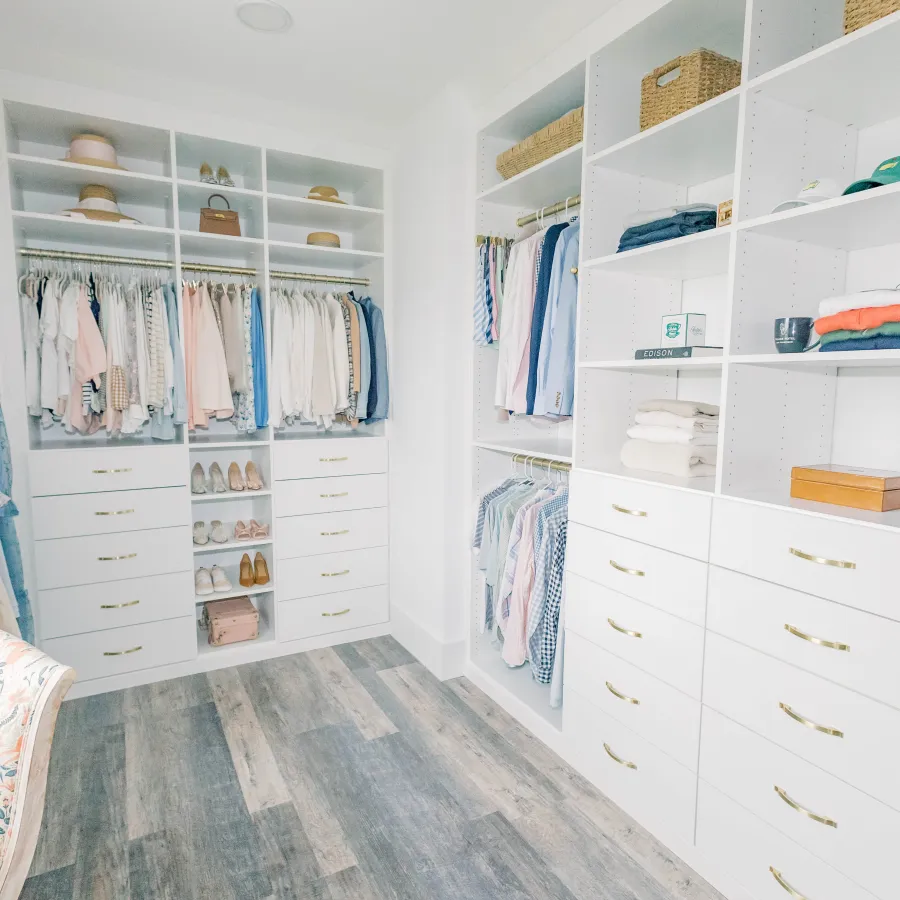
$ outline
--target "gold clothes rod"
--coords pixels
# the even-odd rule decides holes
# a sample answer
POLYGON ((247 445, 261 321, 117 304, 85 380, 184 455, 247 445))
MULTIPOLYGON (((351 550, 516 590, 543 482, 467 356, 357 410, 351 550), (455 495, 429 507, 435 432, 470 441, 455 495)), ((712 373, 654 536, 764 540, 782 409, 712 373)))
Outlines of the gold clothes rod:
MULTIPOLYGON (((69 251, 20 248, 18 251, 21 256, 28 258, 47 259, 149 268, 174 268, 174 262, 167 260, 153 259, 69 251)), ((274 279, 305 281, 346 285, 370 286, 369 278, 348 277, 311 273, 303 273, 269 270, 270 277, 274 279)), ((181 266, 182 270, 215 274, 224 274, 248 276, 257 276, 257 268, 233 267, 184 261, 181 266)))
POLYGON ((581 201, 581 195, 579 194, 559 202, 523 217, 518 219, 516 224, 520 228, 537 221, 542 218, 548 215, 553 215, 560 212, 564 212, 568 209, 580 205, 581 201))
POLYGON ((539 469, 550 469, 563 472, 571 472, 571 464, 562 462, 548 460, 540 457, 522 454, 514 454, 512 458, 514 463, 527 463, 532 464, 539 469))

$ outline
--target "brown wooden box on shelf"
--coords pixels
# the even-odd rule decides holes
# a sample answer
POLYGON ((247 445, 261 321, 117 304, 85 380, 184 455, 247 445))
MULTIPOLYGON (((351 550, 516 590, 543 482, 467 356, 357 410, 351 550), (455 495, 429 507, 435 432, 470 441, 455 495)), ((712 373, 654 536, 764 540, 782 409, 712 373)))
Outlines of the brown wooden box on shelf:
POLYGON ((258 635, 259 621, 259 613, 247 596, 228 599, 210 601, 205 604, 209 623, 209 636, 208 640, 211 645, 218 646, 256 639, 258 635))
POLYGON ((884 512, 900 509, 900 472, 832 465, 797 467, 792 468, 791 497, 873 511, 884 512))

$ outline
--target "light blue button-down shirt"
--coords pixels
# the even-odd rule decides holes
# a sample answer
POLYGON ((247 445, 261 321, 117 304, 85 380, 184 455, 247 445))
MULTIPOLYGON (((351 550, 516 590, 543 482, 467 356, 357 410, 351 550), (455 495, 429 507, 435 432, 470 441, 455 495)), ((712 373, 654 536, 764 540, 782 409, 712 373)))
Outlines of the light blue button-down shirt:
POLYGON ((534 415, 572 416, 574 397, 575 341, 578 277, 570 270, 578 266, 580 242, 580 222, 576 222, 562 233, 556 251, 560 256, 562 263, 558 278, 552 278, 538 361, 538 377, 534 408, 534 415))

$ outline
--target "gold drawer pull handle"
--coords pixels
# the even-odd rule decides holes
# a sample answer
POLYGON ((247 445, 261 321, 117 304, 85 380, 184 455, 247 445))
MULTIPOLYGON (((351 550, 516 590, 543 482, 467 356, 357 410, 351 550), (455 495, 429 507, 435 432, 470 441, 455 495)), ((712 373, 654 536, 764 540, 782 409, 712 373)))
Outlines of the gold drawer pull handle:
POLYGON ((856 569, 856 564, 852 562, 824 558, 812 555, 792 547, 790 547, 788 552, 798 558, 818 564, 826 566, 849 570, 856 569))
POLYGON ((321 573, 321 577, 336 577, 348 575, 351 571, 349 569, 337 572, 325 573, 321 573))
POLYGON ((347 456, 343 456, 341 457, 320 457, 319 461, 324 463, 348 461, 349 457, 347 456))
POLYGON ((838 823, 832 819, 815 814, 796 803, 783 789, 775 784, 774 790, 784 802, 792 808, 813 820, 829 827, 838 828, 838 823))
POLYGON ((139 555, 135 552, 130 554, 121 555, 104 557, 97 557, 98 561, 112 561, 125 560, 135 558, 139 555))
POLYGON ((785 622, 784 629, 795 636, 811 643, 824 647, 841 651, 850 652, 850 646, 846 644, 838 642, 832 642, 812 636, 796 628, 796 627, 785 622))
POLYGON ((636 698, 630 697, 621 693, 607 680, 606 685, 607 689, 615 696, 620 699, 634 705, 640 705, 640 701, 636 698))
POLYGON ((343 529, 343 530, 327 532, 321 532, 319 536, 337 536, 344 535, 350 532, 350 529, 343 529))
POLYGON ((100 607, 102 609, 117 609, 136 606, 142 601, 138 600, 134 600, 132 601, 115 604, 101 604, 100 607))
POLYGON ((320 497, 324 499, 345 497, 349 495, 349 490, 344 492, 336 493, 331 493, 321 494, 320 497))
POLYGON ((622 566, 613 560, 609 560, 609 564, 615 569, 626 574, 637 577, 645 577, 645 572, 641 570, 633 569, 622 566))
POLYGON ((637 517, 648 517, 648 512, 641 510, 634 510, 620 506, 616 504, 612 504, 612 509, 617 512, 637 517))
POLYGON ((121 651, 104 651, 103 655, 108 657, 131 654, 139 651, 143 649, 142 645, 139 645, 130 649, 121 651))
POLYGON ((827 735, 843 738, 844 734, 842 731, 828 727, 820 725, 798 714, 787 704, 780 702, 779 707, 791 718, 797 722, 811 729, 827 735))
POLYGON ((770 866, 770 871, 775 879, 781 887, 791 895, 796 900, 809 900, 809 898, 795 890, 784 878, 781 872, 770 866))
POLYGON ((616 762, 621 765, 634 770, 637 770, 637 765, 632 762, 624 760, 615 754, 607 743, 604 743, 603 746, 608 755, 616 762))
POLYGON ((125 510, 111 511, 97 511, 93 514, 96 516, 115 516, 128 514, 132 514, 136 511, 133 509, 123 509, 125 510))
POLYGON ((94 469, 92 474, 113 474, 128 473, 132 471, 132 467, 127 467, 123 468, 101 469, 94 469))
POLYGON ((642 633, 626 629, 618 625, 615 621, 608 617, 607 621, 610 626, 617 631, 628 636, 641 639, 643 637, 642 633))
POLYGON ((348 608, 337 612, 325 612, 321 614, 324 617, 333 617, 342 616, 348 614, 351 610, 348 608))

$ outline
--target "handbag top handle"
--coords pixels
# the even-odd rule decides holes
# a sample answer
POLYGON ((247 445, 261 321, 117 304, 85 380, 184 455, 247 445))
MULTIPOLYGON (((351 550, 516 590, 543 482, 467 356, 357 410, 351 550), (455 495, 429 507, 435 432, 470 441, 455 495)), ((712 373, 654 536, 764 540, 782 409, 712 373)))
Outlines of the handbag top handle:
POLYGON ((230 204, 226 197, 223 195, 217 193, 209 196, 207 203, 210 208, 212 199, 219 198, 223 200, 226 204, 228 210, 231 210, 230 204))

